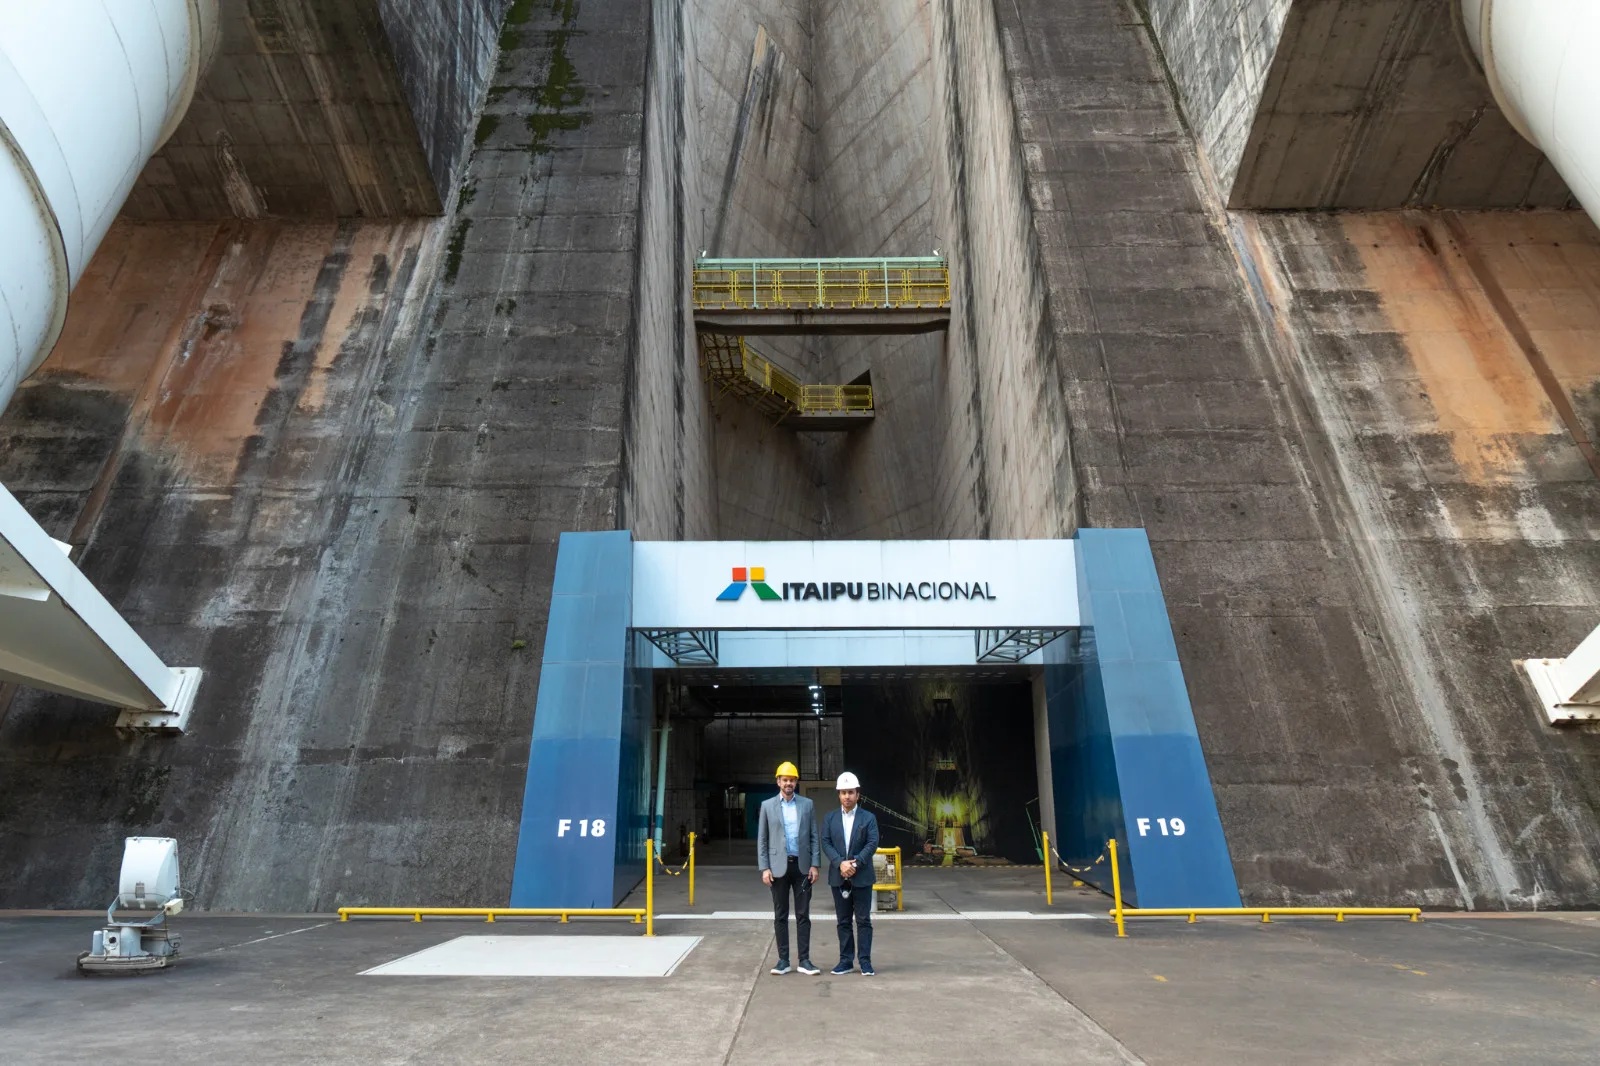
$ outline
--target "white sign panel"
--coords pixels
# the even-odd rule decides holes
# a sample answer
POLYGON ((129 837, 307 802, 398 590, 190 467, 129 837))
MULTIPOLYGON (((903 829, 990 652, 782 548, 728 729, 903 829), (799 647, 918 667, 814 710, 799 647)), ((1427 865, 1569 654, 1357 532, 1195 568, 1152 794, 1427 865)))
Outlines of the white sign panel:
POLYGON ((1067 540, 984 541, 635 542, 633 560, 633 626, 646 629, 891 629, 1068 628, 1079 625, 1078 594, 1073 541, 1067 540))

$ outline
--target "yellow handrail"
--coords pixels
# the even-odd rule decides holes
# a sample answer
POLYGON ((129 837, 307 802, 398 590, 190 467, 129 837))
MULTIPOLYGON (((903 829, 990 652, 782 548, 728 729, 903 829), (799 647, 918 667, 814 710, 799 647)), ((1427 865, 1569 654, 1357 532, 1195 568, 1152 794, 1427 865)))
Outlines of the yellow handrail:
POLYGON ((1124 917, 1172 917, 1187 916, 1190 923, 1194 923, 1198 916, 1260 916, 1263 923, 1270 923, 1270 915, 1332 915, 1341 923, 1346 916, 1373 916, 1408 917, 1411 922, 1423 921, 1420 908, 1402 907, 1271 907, 1208 908, 1125 908, 1121 912, 1124 917))
POLYGON ((348 921, 350 917, 411 915, 414 922, 421 922, 423 916, 484 916, 487 922, 494 922, 497 917, 560 917, 561 922, 567 922, 569 917, 631 917, 636 924, 646 919, 646 910, 634 908, 516 908, 510 907, 482 908, 418 907, 340 907, 338 911, 340 921, 348 921))
POLYGON ((338 907, 339 921, 344 922, 354 917, 411 915, 413 922, 420 923, 424 915, 450 917, 483 916, 486 922, 495 922, 497 917, 558 917, 563 924, 571 917, 630 917, 634 924, 645 923, 645 936, 653 936, 654 905, 653 900, 654 839, 646 836, 646 908, 525 908, 507 907, 485 908, 435 907, 338 907))
POLYGON ((891 883, 875 884, 871 886, 872 890, 879 891, 888 891, 892 890, 896 892, 896 909, 903 911, 904 894, 903 889, 903 873, 902 850, 900 846, 889 848, 878 848, 876 854, 892 855, 895 880, 891 883))
POLYGON ((1194 924, 1199 916, 1260 916, 1261 923, 1270 923, 1272 914, 1310 916, 1333 915, 1337 922, 1343 922, 1346 916, 1406 916, 1412 922, 1422 922, 1420 907, 1299 907, 1287 906, 1249 907, 1125 908, 1122 901, 1116 839, 1108 840, 1112 866, 1114 908, 1108 913, 1117 925, 1117 937, 1125 937, 1124 920, 1129 917, 1174 917, 1187 916, 1188 923, 1194 924))
POLYGON ((697 268, 693 273, 692 303, 697 310, 840 310, 948 308, 950 301, 949 266, 929 264, 874 271, 863 270, 857 265, 828 266, 824 260, 821 265, 771 267, 756 263, 697 268))

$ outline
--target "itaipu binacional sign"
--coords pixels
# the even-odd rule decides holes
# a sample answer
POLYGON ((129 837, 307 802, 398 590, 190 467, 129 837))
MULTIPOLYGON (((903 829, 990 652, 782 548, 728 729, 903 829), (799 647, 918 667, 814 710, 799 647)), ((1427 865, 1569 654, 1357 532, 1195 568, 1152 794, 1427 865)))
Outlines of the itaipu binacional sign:
POLYGON ((1016 541, 634 542, 633 625, 637 628, 788 629, 1058 627, 1078 625, 1078 600, 1074 542, 1065 540, 1016 541))
POLYGON ((869 601, 915 599, 926 600, 977 599, 992 600, 996 598, 987 582, 973 581, 917 581, 895 582, 827 581, 783 582, 781 595, 767 583, 764 567, 732 567, 732 582, 716 598, 720 601, 737 601, 747 588, 753 588, 759 599, 771 601, 791 600, 816 600, 865 599, 869 601))

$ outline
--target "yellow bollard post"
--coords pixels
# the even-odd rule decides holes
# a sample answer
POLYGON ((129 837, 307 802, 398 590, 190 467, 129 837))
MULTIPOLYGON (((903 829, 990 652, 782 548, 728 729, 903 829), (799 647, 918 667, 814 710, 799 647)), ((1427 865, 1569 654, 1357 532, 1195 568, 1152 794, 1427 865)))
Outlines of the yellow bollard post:
POLYGON ((696 835, 692 830, 689 834, 689 853, 688 860, 689 864, 688 899, 688 906, 694 906, 695 874, 695 853, 696 835))
POLYGON ((652 836, 647 836, 647 872, 646 931, 644 935, 653 938, 653 869, 655 861, 654 840, 652 836))
POLYGON ((1045 869, 1045 877, 1047 900, 1047 906, 1053 906, 1052 871, 1052 862, 1048 835, 1047 831, 1041 830, 1043 858, 1045 869))
POLYGON ((1118 937, 1126 937, 1125 933, 1122 900, 1120 889, 1120 873, 1116 840, 1114 838, 1108 841, 1113 878, 1115 917, 1118 937))

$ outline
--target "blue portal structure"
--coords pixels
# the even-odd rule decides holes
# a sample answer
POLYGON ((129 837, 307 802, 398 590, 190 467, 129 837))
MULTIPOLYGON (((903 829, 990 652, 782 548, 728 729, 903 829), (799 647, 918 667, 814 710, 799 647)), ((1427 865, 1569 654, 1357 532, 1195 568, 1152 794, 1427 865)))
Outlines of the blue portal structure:
POLYGON ((632 632, 632 537, 627 531, 561 534, 537 700, 510 905, 516 907, 609 907, 644 876, 648 789, 646 755, 652 716, 651 669, 638 666, 640 638, 632 632))
MULTIPOLYGON (((907 556, 938 560, 946 549, 989 594, 977 602, 922 596, 913 614, 868 596, 836 599, 830 606, 790 601, 771 589, 745 607, 728 594, 752 581, 762 590, 767 571, 733 566, 734 585, 725 588, 724 557, 745 549, 790 559, 774 581, 804 576, 805 544, 634 544, 628 531, 562 534, 556 568, 510 904, 519 907, 609 907, 643 877, 650 806, 649 752, 654 712, 654 670, 697 661, 673 653, 688 632, 711 659, 737 644, 740 668, 790 668, 807 664, 807 647, 850 659, 808 665, 979 663, 983 641, 972 636, 1001 624, 1041 636, 1018 653, 1043 689, 1059 853, 1074 866, 1089 865, 1113 836, 1123 851, 1122 882, 1127 903, 1144 907, 1239 906, 1239 896, 1153 559, 1144 530, 1082 530, 1072 542, 858 542, 862 560, 907 556), (992 593, 985 566, 1005 578, 992 593)), ((852 542, 818 542, 835 570, 850 578, 852 542)), ((1082 879, 1110 891, 1110 867, 1101 863, 1082 879)), ((947 587, 934 573, 929 588, 947 587)))
POLYGON ((1238 907, 1240 898, 1147 536, 1142 529, 1080 530, 1077 557, 1082 628, 1075 643, 1063 641, 1047 649, 1044 671, 1059 852, 1068 863, 1091 870, 1079 877, 1110 892, 1110 867, 1092 864, 1114 836, 1123 854, 1122 885, 1126 903, 1143 907, 1238 907))

